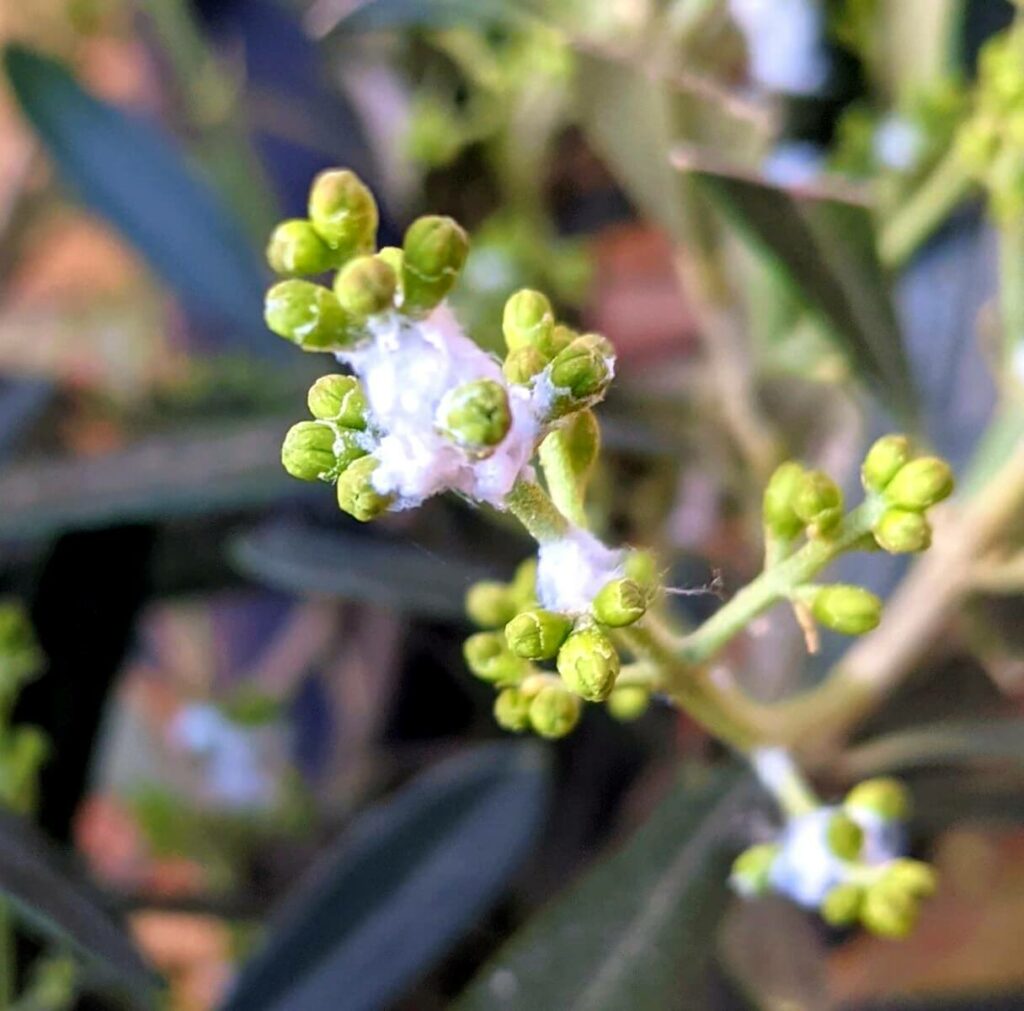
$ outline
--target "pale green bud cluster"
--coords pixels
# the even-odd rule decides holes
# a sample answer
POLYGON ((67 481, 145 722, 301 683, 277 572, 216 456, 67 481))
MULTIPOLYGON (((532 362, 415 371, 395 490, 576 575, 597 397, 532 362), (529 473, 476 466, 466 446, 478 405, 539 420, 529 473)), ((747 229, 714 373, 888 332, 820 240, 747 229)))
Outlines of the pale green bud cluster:
POLYGON ((503 384, 489 379, 481 379, 466 383, 449 391, 439 404, 437 421, 439 429, 456 444, 479 458, 488 455, 508 434, 512 420, 508 396, 503 384))
POLYGON ((882 601, 876 595, 861 587, 844 584, 821 586, 806 586, 797 591, 797 597, 808 605, 815 620, 825 627, 845 635, 861 635, 876 628, 881 619, 882 601))

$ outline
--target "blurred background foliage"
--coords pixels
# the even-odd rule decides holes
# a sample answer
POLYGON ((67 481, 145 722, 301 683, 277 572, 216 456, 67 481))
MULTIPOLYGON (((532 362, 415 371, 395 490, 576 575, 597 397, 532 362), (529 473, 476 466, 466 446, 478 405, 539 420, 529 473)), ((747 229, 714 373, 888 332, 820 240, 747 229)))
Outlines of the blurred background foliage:
MULTIPOLYGON (((1020 567, 1001 567, 929 644, 905 686, 819 778, 827 791, 886 770, 906 776, 917 798, 913 845, 941 868, 944 886, 912 939, 899 945, 833 932, 788 906, 730 900, 722 868, 765 812, 746 778, 693 725, 662 706, 626 727, 595 711, 572 738, 544 747, 497 740, 486 691, 462 669, 462 594, 479 577, 507 577, 529 546, 501 520, 445 499, 366 531, 279 469, 279 440, 317 366, 282 351, 262 324, 263 245, 274 220, 299 213, 312 175, 330 164, 354 167, 380 196, 384 243, 422 210, 454 214, 475 236, 456 310, 479 342, 494 346, 504 297, 527 284, 549 291, 565 317, 611 336, 621 354, 619 382, 603 414, 607 442, 593 511, 608 536, 659 549, 677 586, 701 587, 718 571, 728 591, 758 569, 758 500, 765 475, 784 453, 810 459, 853 482, 865 446, 893 423, 912 428, 980 488, 1020 439, 1021 304, 1019 223, 989 225, 978 188, 955 153, 983 43, 1014 17, 1005 0, 197 0, 7 0, 0 8, 0 579, 31 616, 1 643, 5 724, 0 736, 0 996, 28 1007, 323 1008, 1007 1008, 1024 1006, 1024 650, 1020 567)), ((752 693, 772 699, 821 677, 838 653, 833 640, 808 659, 795 624, 758 625, 732 658, 752 693)), ((885 594, 901 577, 902 562, 849 559, 847 577, 885 594)), ((713 595, 679 598, 695 617, 711 612, 713 595)))

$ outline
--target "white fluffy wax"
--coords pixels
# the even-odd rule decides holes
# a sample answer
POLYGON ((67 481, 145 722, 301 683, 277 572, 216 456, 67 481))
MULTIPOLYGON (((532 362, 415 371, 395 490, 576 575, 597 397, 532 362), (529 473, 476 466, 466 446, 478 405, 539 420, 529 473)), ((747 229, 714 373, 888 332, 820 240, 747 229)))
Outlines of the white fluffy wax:
POLYGON ((543 544, 540 548, 538 557, 537 590, 539 601, 544 608, 563 613, 583 613, 588 610, 594 597, 607 582, 623 575, 623 567, 626 555, 625 551, 608 548, 590 533, 574 528, 570 533, 556 541, 543 544))

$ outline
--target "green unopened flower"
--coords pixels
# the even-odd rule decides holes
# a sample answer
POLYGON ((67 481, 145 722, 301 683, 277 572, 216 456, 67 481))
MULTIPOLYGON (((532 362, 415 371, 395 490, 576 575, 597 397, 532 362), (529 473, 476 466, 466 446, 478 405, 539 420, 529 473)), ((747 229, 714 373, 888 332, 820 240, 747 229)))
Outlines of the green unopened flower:
POLYGON ((557 654, 557 668, 565 684, 569 689, 588 701, 602 701, 607 698, 613 689, 620 667, 620 660, 613 644, 598 628, 585 627, 571 633, 557 654))
POLYGON ((394 500, 394 496, 378 492, 371 481, 373 473, 379 465, 379 461, 371 456, 366 456, 351 464, 339 477, 336 489, 339 507, 359 521, 366 522, 376 518, 386 512, 394 500))
POLYGON ((266 252, 268 262, 274 273, 286 275, 309 275, 321 273, 331 268, 336 256, 307 219, 292 219, 280 223, 272 233, 266 252))
POLYGON ((931 526, 922 513, 906 509, 890 508, 885 511, 873 528, 874 539, 884 550, 893 554, 919 552, 927 549, 931 543, 931 526))
POLYGON ((549 374, 554 393, 549 409, 550 416, 555 419, 590 405, 602 395, 611 381, 611 371, 606 357, 582 338, 578 339, 556 356, 551 363, 549 374))
POLYGON ((904 890, 915 898, 924 899, 932 897, 937 889, 938 877, 933 867, 924 862, 908 858, 896 858, 885 867, 881 880, 885 883, 904 890))
POLYGON ((879 936, 894 939, 906 938, 912 931, 919 917, 919 901, 904 889, 881 880, 871 885, 866 889, 861 910, 861 921, 867 930, 879 936))
POLYGON ((437 411, 437 421, 440 431, 458 445, 473 452, 483 452, 497 446, 507 435, 512 422, 507 392, 499 382, 487 378, 466 383, 451 390, 443 397, 437 411))
POLYGON ((879 439, 871 446, 864 460, 861 470, 862 483, 867 491, 882 492, 900 469, 912 458, 912 444, 906 435, 890 434, 879 439))
POLYGON ((473 622, 484 628, 501 628, 516 615, 517 606, 509 585, 496 581, 482 581, 474 584, 467 593, 465 603, 466 612, 473 622))
POLYGON ((837 484, 826 473, 819 471, 809 471, 804 474, 792 502, 794 512, 808 527, 808 531, 811 535, 826 534, 835 529, 841 521, 843 512, 843 495, 837 484))
POLYGON ((633 580, 648 591, 653 590, 659 583, 661 572, 657 558, 652 551, 641 549, 634 549, 629 552, 624 563, 624 569, 626 576, 633 580))
POLYGON ((300 279, 289 279, 276 284, 267 291, 265 306, 265 321, 271 331, 295 344, 305 351, 337 351, 352 346, 361 335, 350 316, 344 311, 332 292, 320 285, 300 279))
POLYGON ((348 375, 332 374, 320 377, 309 390, 307 397, 307 404, 312 415, 318 419, 332 421, 343 427, 361 430, 366 428, 366 401, 360 384, 356 378, 348 375))
POLYGON ((530 289, 522 289, 511 296, 505 304, 502 323, 502 331, 509 351, 514 351, 526 347, 534 347, 548 358, 545 348, 549 347, 550 338, 555 325, 555 319, 550 301, 543 293, 530 289))
POLYGON ((536 606, 537 600, 537 591, 536 587, 538 563, 535 557, 524 559, 516 568, 510 588, 518 610, 524 610, 536 606))
POLYGON ((860 826, 848 815, 840 811, 835 813, 829 821, 826 833, 827 844, 832 853, 844 860, 849 861, 855 860, 859 855, 863 847, 864 833, 860 826))
POLYGON ((550 685, 543 688, 531 700, 529 712, 531 725, 540 736, 551 739, 563 737, 572 731, 578 722, 581 712, 581 705, 579 699, 561 686, 550 685))
POLYGON ((394 270, 381 256, 363 255, 350 260, 339 272, 334 283, 334 292, 343 309, 355 319, 363 320, 390 309, 393 305, 398 281, 394 270))
POLYGON ((526 385, 547 366, 547 360, 541 352, 532 346, 524 346, 508 353, 502 366, 503 373, 509 382, 519 385, 526 385))
POLYGON ((860 917, 863 906, 865 890, 862 886, 851 882, 846 882, 838 885, 828 892, 820 907, 820 913, 825 922, 834 927, 845 927, 856 923, 860 917))
POLYGON ((606 359, 615 358, 615 348, 611 341, 604 335, 592 332, 588 332, 574 337, 570 343, 596 352, 606 359))
POLYGON ((378 209, 372 193, 354 172, 346 169, 334 169, 322 172, 314 181, 310 192, 308 212, 313 226, 324 241, 336 254, 337 260, 341 262, 354 255, 372 250, 375 246, 378 221, 378 209))
POLYGON ((425 216, 414 221, 405 234, 403 245, 404 256, 402 278, 403 297, 402 310, 411 316, 425 314, 437 306, 452 289, 468 255, 469 241, 465 231, 451 218, 440 216, 425 216))
POLYGON ((541 609, 533 609, 521 613, 512 618, 505 627, 506 638, 510 649, 519 656, 534 660, 546 660, 554 657, 571 631, 572 623, 570 619, 561 614, 541 609))
POLYGON ((758 844, 747 849, 740 854, 733 863, 729 882, 737 893, 746 897, 764 894, 769 890, 772 867, 779 853, 779 846, 775 844, 758 844))
POLYGON ((926 510, 949 496, 954 489, 954 478, 949 463, 937 457, 922 457, 908 463, 897 472, 885 489, 885 500, 895 507, 917 511, 926 510))
POLYGON ((609 696, 606 703, 607 710, 612 717, 622 722, 630 722, 640 718, 650 706, 651 694, 649 690, 641 686, 625 685, 614 689, 609 696))
POLYGON ((861 635, 873 629, 879 624, 883 604, 878 597, 864 588, 842 584, 836 584, 818 589, 814 594, 810 604, 813 617, 826 627, 846 635, 861 635))
POLYGON ((624 577, 606 583, 595 597, 592 606, 593 614, 600 623, 613 627, 623 627, 634 623, 643 616, 647 608, 647 593, 635 580, 624 577))
POLYGON ((562 441, 566 449, 573 472, 581 480, 586 480, 597 461, 601 445, 600 427, 594 412, 588 409, 583 409, 571 415, 564 420, 559 430, 562 441))
POLYGON ((903 821, 909 816, 910 800, 907 790, 899 781, 888 777, 879 777, 864 781, 854 787, 847 795, 844 801, 844 807, 851 812, 863 811, 876 818, 886 821, 903 821))
POLYGON ((377 257, 382 260, 392 268, 399 283, 403 272, 404 254, 401 248, 393 246, 385 246, 378 251, 377 257))
POLYGON ((498 631, 475 633, 464 642, 463 654, 470 671, 482 680, 498 684, 519 682, 529 669, 529 664, 509 650, 504 634, 498 631))
POLYGON ((771 476, 764 492, 762 511, 764 526, 775 537, 790 539, 801 533, 804 527, 804 522, 795 510, 796 497, 802 485, 805 474, 804 468, 796 462, 790 461, 780 465, 771 476))
POLYGON ((520 733, 530 728, 530 712, 532 699, 528 698, 517 688, 509 687, 500 691, 496 697, 493 708, 494 717, 499 726, 511 732, 520 733))
POLYGON ((333 481, 336 476, 336 460, 334 450, 335 432, 328 424, 316 421, 303 421, 291 427, 285 437, 281 452, 282 465, 290 475, 301 480, 310 481, 320 480, 333 481))

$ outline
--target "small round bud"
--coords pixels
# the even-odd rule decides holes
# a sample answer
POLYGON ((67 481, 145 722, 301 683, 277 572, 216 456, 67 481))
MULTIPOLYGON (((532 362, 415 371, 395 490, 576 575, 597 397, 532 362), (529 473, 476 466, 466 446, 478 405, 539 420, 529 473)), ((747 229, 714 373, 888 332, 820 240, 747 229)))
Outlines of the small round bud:
POLYGON ((535 557, 524 559, 516 568, 510 588, 517 610, 524 610, 537 606, 537 592, 536 588, 538 563, 535 557))
POLYGON ((379 256, 365 255, 350 260, 339 272, 334 283, 334 292, 343 309, 355 319, 363 320, 390 309, 393 304, 397 286, 397 277, 392 267, 379 256))
POLYGON ((880 492, 885 488, 900 469, 911 459, 912 449, 910 441, 905 435, 891 434, 878 439, 870 448, 864 460, 861 470, 861 477, 864 488, 869 491, 880 492))
POLYGON ((545 687, 533 697, 530 705, 529 714, 531 725, 540 736, 551 739, 563 737, 572 731, 578 722, 581 712, 580 700, 570 692, 559 686, 550 685, 545 687))
POLYGON ((775 844, 758 844, 742 852, 733 863, 729 881, 732 887, 741 896, 750 897, 766 893, 770 888, 772 867, 779 853, 779 846, 775 844))
POLYGON ((282 464, 290 475, 301 480, 310 481, 320 480, 333 481, 336 476, 336 461, 334 453, 335 433, 329 425, 314 421, 305 421, 292 426, 286 434, 281 451, 282 464))
POLYGON ((334 254, 307 219, 294 219, 283 222, 276 227, 272 234, 266 250, 267 260, 273 272, 284 275, 309 275, 322 273, 330 268, 334 260, 334 254))
POLYGON ((507 645, 504 634, 500 632, 480 632, 469 637, 465 642, 463 648, 464 659, 471 672, 480 679, 493 683, 505 683, 516 682, 522 679, 529 666, 523 659, 512 654, 507 645))
POLYGON ((827 475, 820 471, 809 471, 804 474, 793 500, 793 511, 808 526, 810 535, 826 534, 834 529, 842 519, 843 509, 843 495, 837 484, 827 475))
POLYGON ((378 251, 377 257, 391 267, 395 274, 396 279, 400 280, 402 275, 404 259, 404 254, 401 248, 393 246, 385 246, 378 251))
POLYGON ((324 241, 337 255, 337 259, 343 261, 356 254, 372 250, 375 245, 378 222, 378 209, 372 193, 354 172, 346 169, 335 169, 322 172, 315 179, 310 192, 308 212, 313 226, 324 241))
POLYGON ((834 927, 846 927, 855 923, 860 917, 864 899, 864 890, 862 886, 852 883, 842 883, 831 889, 825 897, 820 908, 820 913, 825 922, 834 927))
MULTIPOLYGON (((519 684, 518 687, 525 698, 532 699, 551 684, 551 676, 546 673, 539 673, 527 674, 519 684)), ((528 664, 524 665, 528 668, 528 664)))
POLYGON ((447 295, 454 285, 468 255, 469 241, 465 231, 451 218, 440 216, 427 216, 415 220, 404 235, 402 285, 404 296, 402 306, 403 311, 412 315, 425 314, 437 306, 447 295))
POLYGON ((938 457, 922 457, 908 463, 894 476, 885 489, 885 500, 896 507, 918 511, 926 510, 949 496, 954 489, 954 479, 950 465, 938 457))
POLYGON ((499 726, 508 731, 515 733, 520 733, 530 728, 530 719, 531 699, 524 696, 520 690, 510 687, 499 692, 494 702, 493 711, 495 719, 499 726))
POLYGON ((376 518, 385 513, 394 500, 394 496, 380 493, 372 484, 372 475, 380 463, 371 456, 366 456, 352 463, 339 477, 336 489, 339 508, 363 523, 376 518))
POLYGON ((505 627, 506 638, 510 649, 519 656, 534 660, 546 660, 554 657, 571 631, 572 621, 561 614, 541 609, 535 609, 520 613, 511 619, 505 627))
POLYGON ((277 283, 267 292, 265 304, 265 321, 271 331, 295 344, 305 351, 335 351, 350 347, 359 335, 350 317, 343 310, 332 292, 321 286, 308 281, 292 279, 277 283))
POLYGON ((569 416, 562 424, 559 430, 574 472, 579 477, 587 477, 598 459, 601 444, 599 423, 593 411, 584 409, 569 416))
POLYGON ((864 835, 862 828, 848 815, 840 811, 835 813, 829 821, 826 833, 827 846, 833 854, 847 861, 855 860, 859 855, 863 847, 864 835))
POLYGON ((895 554, 925 551, 931 544, 931 527, 926 518, 919 512, 908 510, 893 508, 885 511, 873 528, 875 542, 886 551, 895 554))
POLYGON ((653 590, 658 584, 660 580, 660 570, 657 559, 653 552, 641 549, 629 551, 624 564, 625 575, 647 590, 653 590))
POLYGON ((862 812, 875 819, 886 821, 905 821, 910 814, 910 799, 906 788, 897 780, 885 776, 867 780, 855 786, 847 795, 844 801, 844 808, 856 817, 858 813, 862 812))
POLYGON ((315 418, 332 421, 343 427, 362 430, 366 428, 366 402, 360 383, 352 376, 336 374, 321 376, 308 391, 307 403, 311 413, 315 418))
POLYGON ((466 612, 472 621, 483 628, 500 628, 509 622, 516 614, 516 603, 509 587, 501 582, 493 581, 482 581, 473 585, 467 593, 465 603, 466 612))
POLYGON ((569 689, 588 701, 602 701, 611 693, 620 669, 619 657, 611 641, 597 628, 582 628, 570 634, 558 652, 556 664, 563 681, 569 689))
POLYGON ((860 587, 842 584, 822 587, 815 593, 810 608, 815 619, 827 628, 848 635, 861 635, 873 629, 879 624, 883 604, 878 597, 869 591, 860 587))
POLYGON ((592 606, 593 614, 600 623, 613 627, 624 627, 634 623, 643 616, 647 608, 647 596, 641 585, 629 578, 619 578, 606 583, 595 597, 592 606))
POLYGON ((542 353, 532 346, 524 346, 508 353, 502 366, 503 373, 509 382, 518 385, 526 385, 539 373, 545 368, 547 361, 542 353))
POLYGON ((861 912, 861 921, 867 930, 879 936, 894 939, 906 938, 912 931, 919 915, 919 903, 912 895, 903 889, 879 881, 867 888, 864 897, 861 912))
POLYGON ((640 686, 627 685, 613 689, 607 700, 606 706, 610 715, 615 719, 622 722, 631 722, 641 717, 650 706, 651 694, 649 690, 640 686))
POLYGON ((493 449, 505 438, 511 425, 511 415, 507 392, 503 386, 495 380, 482 379, 467 383, 448 391, 442 399, 437 411, 437 423, 440 431, 462 448, 477 453, 493 449))
POLYGON ((514 351, 526 347, 534 347, 546 357, 545 350, 549 343, 555 322, 551 303, 545 295, 532 289, 522 289, 511 296, 505 304, 502 323, 502 331, 509 351, 514 351))
POLYGON ((937 889, 938 879, 936 872, 929 864, 908 858, 896 858, 886 866, 881 880, 887 884, 904 890, 915 898, 924 899, 932 897, 937 889))
POLYGON ((601 397, 611 381, 611 371, 607 358, 586 343, 584 338, 579 338, 556 356, 549 367, 549 376, 554 392, 548 411, 551 418, 558 418, 590 405, 601 397))
MULTIPOLYGON (((541 348, 550 360, 582 335, 565 324, 556 324, 553 328, 549 338, 541 348)), ((614 355, 614 350, 609 341, 604 341, 608 356, 614 355)), ((589 335, 593 338, 598 335, 589 335)))
POLYGON ((798 492, 802 486, 805 473, 804 468, 796 462, 790 461, 780 465, 771 476, 764 492, 762 513, 765 528, 775 537, 792 538, 801 533, 804 527, 804 522, 795 511, 794 505, 798 492))
POLYGON ((615 357, 615 349, 611 341, 603 335, 593 332, 589 332, 574 338, 571 342, 596 352, 606 359, 610 359, 615 357))

